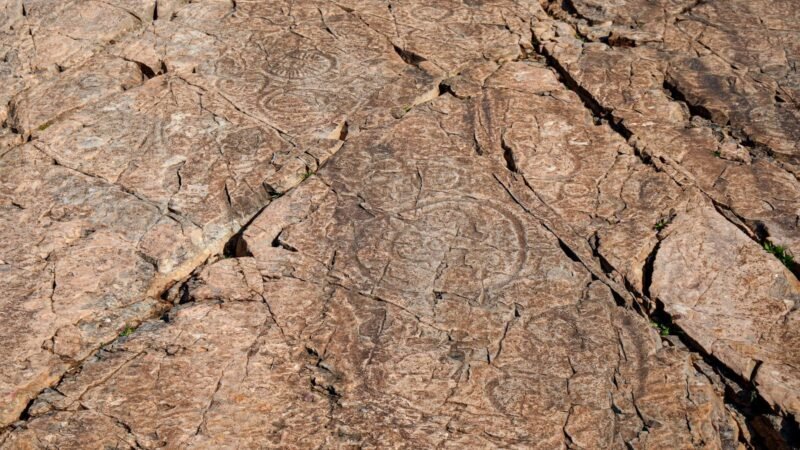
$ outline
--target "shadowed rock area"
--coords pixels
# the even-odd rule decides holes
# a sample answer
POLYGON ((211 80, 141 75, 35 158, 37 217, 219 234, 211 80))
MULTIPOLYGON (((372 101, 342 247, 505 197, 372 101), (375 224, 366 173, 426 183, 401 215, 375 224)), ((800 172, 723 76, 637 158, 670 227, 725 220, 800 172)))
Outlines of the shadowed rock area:
POLYGON ((79 1, 0 0, 0 237, 0 448, 562 448, 709 449, 798 448, 800 402, 800 286, 793 254, 800 251, 797 65, 800 15, 791 2, 642 0, 252 1, 125 0, 79 1))

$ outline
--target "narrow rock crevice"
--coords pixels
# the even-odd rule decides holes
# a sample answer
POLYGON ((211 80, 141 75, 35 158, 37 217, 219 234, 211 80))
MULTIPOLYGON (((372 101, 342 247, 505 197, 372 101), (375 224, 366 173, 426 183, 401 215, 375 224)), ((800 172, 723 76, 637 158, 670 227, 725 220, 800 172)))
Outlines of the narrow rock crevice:
MULTIPOLYGON (((248 228, 272 202, 269 202, 262 207, 246 222, 242 226, 234 235, 229 238, 223 246, 222 256, 225 258, 242 257, 249 257, 253 256, 251 251, 247 248, 247 244, 243 237, 245 232, 248 228)), ((204 264, 198 267, 206 265, 204 264)))
POLYGON ((651 298, 650 288, 652 284, 653 275, 656 258, 662 241, 658 240, 646 259, 642 269, 642 293, 646 298, 651 298))
POLYGON ((581 260, 569 246, 561 239, 556 236, 559 246, 563 253, 571 260, 580 264, 582 264, 581 260))
POLYGON ((136 63, 144 78, 144 79, 148 80, 153 78, 156 76, 156 72, 151 68, 145 64, 140 62, 136 62, 136 63))
MULTIPOLYGON (((735 128, 729 123, 720 123, 713 119, 713 115, 704 105, 688 101, 687 97, 677 86, 666 77, 663 83, 663 89, 672 100, 680 102, 686 105, 691 115, 702 118, 722 129, 740 145, 748 150, 752 157, 766 159, 772 162, 794 176, 794 172, 786 168, 783 162, 776 159, 774 150, 767 145, 757 142, 741 128, 735 128)), ((590 26, 594 24, 593 21, 579 14, 570 0, 566 0, 559 2, 552 0, 544 9, 553 20, 564 21, 558 16, 565 15, 564 19, 585 20, 590 26), (561 14, 554 13, 554 9, 563 13, 561 14)), ((606 36, 598 41, 610 47, 628 47, 635 46, 635 43, 628 42, 623 39, 610 42, 606 36)), ((675 16, 685 15, 693 9, 706 3, 707 0, 697 0, 675 16)), ((575 23, 569 23, 576 35, 584 41, 592 41, 588 37, 582 34, 575 23)), ((615 120, 609 110, 605 111, 609 113, 608 122, 616 127, 615 120)), ((618 131, 625 133, 631 133, 622 126, 618 131)), ((542 53, 547 53, 543 46, 538 50, 542 53)), ((575 92, 583 98, 580 91, 575 92)), ((776 98, 776 103, 781 103, 776 98)), ((536 39, 534 33, 534 45, 536 39)))
POLYGON ((633 133, 621 124, 614 121, 612 113, 610 109, 603 106, 593 97, 591 93, 579 84, 572 76, 567 69, 563 67, 559 61, 548 52, 546 48, 538 39, 534 33, 533 38, 533 45, 536 50, 544 59, 547 65, 553 69, 557 73, 562 84, 568 89, 576 94, 586 108, 590 111, 594 118, 596 124, 606 123, 614 131, 621 136, 627 141, 633 134, 633 133))
POLYGON ((687 101, 686 96, 680 91, 676 85, 665 79, 662 86, 669 95, 672 101, 680 102, 686 105, 690 114, 707 120, 713 122, 711 112, 702 105, 694 104, 687 101))
POLYGON ((748 444, 755 449, 793 449, 800 448, 800 428, 793 417, 782 415, 772 407, 758 393, 757 386, 750 380, 744 378, 730 369, 715 356, 707 353, 690 335, 673 322, 672 317, 665 311, 663 302, 655 299, 655 308, 650 314, 650 319, 660 331, 669 333, 664 339, 678 342, 701 358, 694 362, 694 367, 722 390, 722 396, 726 404, 742 417, 752 439, 748 444))
MULTIPOLYGON (((646 259, 642 271, 642 292, 640 293, 626 281, 625 286, 637 301, 633 306, 644 305, 633 308, 641 315, 649 320, 666 341, 673 345, 679 344, 702 358, 703 366, 696 365, 698 370, 711 380, 724 387, 724 401, 741 415, 755 440, 753 448, 800 448, 800 429, 792 416, 782 416, 761 397, 752 381, 758 366, 754 370, 749 380, 742 377, 729 368, 715 356, 706 352, 704 348, 679 326, 674 322, 672 317, 665 309, 664 303, 650 293, 658 253, 661 243, 660 238, 646 259), (778 429, 771 425, 776 420, 780 421, 781 425, 778 429)), ((610 270, 615 270, 609 265, 610 270)))
POLYGON ((405 63, 414 67, 421 70, 425 70, 419 65, 422 63, 427 61, 427 59, 417 54, 412 51, 402 48, 394 44, 391 44, 395 52, 405 63))
POLYGON ((692 10, 706 3, 707 3, 708 0, 697 0, 692 3, 693 4, 688 5, 681 10, 678 15, 684 15, 689 14, 693 11, 692 10))
POLYGON ((519 172, 517 165, 516 160, 513 149, 509 146, 503 140, 500 145, 503 149, 503 156, 506 163, 506 167, 510 172, 517 173, 519 172))
POLYGON ((749 221, 738 215, 730 207, 712 199, 713 205, 718 213, 739 229, 744 234, 756 242, 766 251, 781 262, 798 279, 800 279, 800 264, 792 258, 783 257, 776 250, 781 249, 785 254, 786 250, 771 241, 768 228, 761 221, 749 221), (768 251, 773 248, 773 252, 768 251))

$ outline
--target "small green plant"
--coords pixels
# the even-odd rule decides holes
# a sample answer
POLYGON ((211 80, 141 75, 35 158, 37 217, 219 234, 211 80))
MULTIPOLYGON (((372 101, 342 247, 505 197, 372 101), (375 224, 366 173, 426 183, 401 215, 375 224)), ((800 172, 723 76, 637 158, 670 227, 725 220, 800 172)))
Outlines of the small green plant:
POLYGON ((774 244, 768 241, 764 241, 763 247, 766 251, 774 256, 783 263, 786 267, 791 269, 793 267, 794 263, 793 257, 789 251, 783 246, 774 244))
POLYGON ((412 105, 408 104, 403 107, 404 113, 408 113, 412 108, 412 105))
POLYGON ((651 321, 651 326, 658 331, 661 336, 667 336, 671 334, 672 334, 670 327, 666 325, 657 323, 658 322, 651 321))
POLYGON ((47 129, 51 124, 50 122, 46 122, 42 124, 38 127, 39 132, 40 131, 43 131, 47 129))
POLYGON ((135 328, 131 326, 126 326, 126 328, 120 333, 120 337, 125 337, 131 335, 135 330, 135 328))
POLYGON ((314 172, 309 170, 303 176, 303 180, 305 180, 314 175, 314 172))
POLYGON ((676 216, 674 209, 670 209, 669 213, 667 215, 663 215, 659 217, 658 221, 654 224, 653 229, 659 232, 664 229, 673 221, 676 216))
POLYGON ((721 158, 721 152, 719 151, 714 151, 713 154, 716 158, 721 158))

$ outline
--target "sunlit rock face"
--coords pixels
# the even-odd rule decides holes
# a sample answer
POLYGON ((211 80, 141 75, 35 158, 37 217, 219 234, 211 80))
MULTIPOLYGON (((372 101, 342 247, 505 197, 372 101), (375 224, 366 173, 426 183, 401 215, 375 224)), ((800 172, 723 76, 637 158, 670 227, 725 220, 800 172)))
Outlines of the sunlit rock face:
POLYGON ((798 168, 797 9, 785 2, 621 0, 564 2, 499 0, 439 1, 240 1, 129 0, 59 2, 11 0, 0 3, 0 270, 0 448, 619 448, 721 448, 790 445, 800 404, 798 286, 792 252, 800 249, 798 168))

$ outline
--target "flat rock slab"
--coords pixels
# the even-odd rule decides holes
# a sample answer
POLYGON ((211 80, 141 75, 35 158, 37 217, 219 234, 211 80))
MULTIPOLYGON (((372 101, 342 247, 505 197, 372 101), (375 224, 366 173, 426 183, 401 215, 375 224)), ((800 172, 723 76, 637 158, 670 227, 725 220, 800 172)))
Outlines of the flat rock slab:
POLYGON ((269 206, 243 235, 251 257, 223 260, 205 268, 187 286, 187 304, 174 309, 164 321, 149 321, 132 334, 91 358, 77 375, 70 375, 31 409, 46 412, 10 437, 7 446, 32 441, 59 443, 54 427, 77 427, 78 435, 107 437, 108 443, 203 447, 267 445, 308 447, 349 445, 380 446, 558 447, 569 444, 592 449, 629 444, 642 448, 732 445, 738 432, 708 380, 694 369, 690 353, 663 345, 645 319, 615 304, 610 289, 561 250, 557 238, 521 207, 494 176, 507 170, 487 157, 475 157, 465 104, 447 95, 411 113, 389 129, 354 137, 321 172, 269 206))
MULTIPOLYGON (((159 293, 222 249, 226 242, 274 196, 297 184, 337 151, 346 132, 345 119, 363 110, 364 121, 381 119, 367 111, 389 99, 409 105, 437 84, 417 70, 400 83, 396 80, 410 69, 391 47, 350 14, 331 21, 352 30, 336 50, 316 7, 303 37, 288 38, 290 24, 280 6, 260 12, 280 16, 280 24, 260 30, 272 37, 271 60, 265 60, 259 45, 238 45, 248 39, 264 44, 252 29, 260 21, 243 11, 231 18, 229 5, 198 5, 175 11, 176 18, 153 29, 142 24, 143 13, 126 4, 96 3, 85 5, 95 15, 109 9, 122 13, 124 22, 106 21, 105 35, 87 28, 77 2, 55 11, 21 3, 9 6, 9 20, 21 13, 8 32, 28 26, 35 42, 40 30, 30 23, 58 21, 60 28, 44 27, 42 41, 52 34, 76 32, 71 26, 103 42, 77 40, 52 57, 55 73, 37 74, 50 66, 41 59, 28 60, 14 77, 21 85, 9 102, 7 128, 30 142, 3 150, 2 163, 2 285, 8 293, 0 303, 8 323, 0 332, 3 348, 0 358, 0 424, 14 422, 33 397, 119 332, 167 309, 159 293), (208 32, 236 30, 214 41, 208 32), (154 47, 162 34, 167 50, 154 47), (372 51, 368 59, 352 50, 372 51)), ((8 35, 10 54, 16 55, 30 43, 8 35)))
POLYGON ((566 20, 545 19, 534 24, 534 34, 543 51, 555 59, 564 77, 579 86, 592 107, 608 113, 639 150, 683 182, 696 185, 716 201, 729 206, 735 214, 763 237, 800 253, 800 234, 797 227, 798 193, 796 158, 799 135, 796 95, 796 73, 786 68, 793 67, 800 35, 795 25, 797 11, 786 2, 775 2, 762 11, 754 11, 752 2, 633 1, 604 5, 591 1, 574 1, 574 14, 549 1, 548 14, 566 20), (786 23, 785 27, 766 25, 778 21, 786 23))
POLYGON ((786 2, 763 8, 745 1, 441 1, 239 1, 129 0, 52 2, 12 0, 0 5, 0 123, 0 407, 0 448, 457 447, 482 448, 740 448, 778 442, 800 412, 799 268, 785 255, 800 251, 797 137, 796 11, 786 2), (751 403, 738 411, 729 401, 732 388, 750 391, 751 403), (767 441, 762 424, 765 417, 778 424, 767 441))

